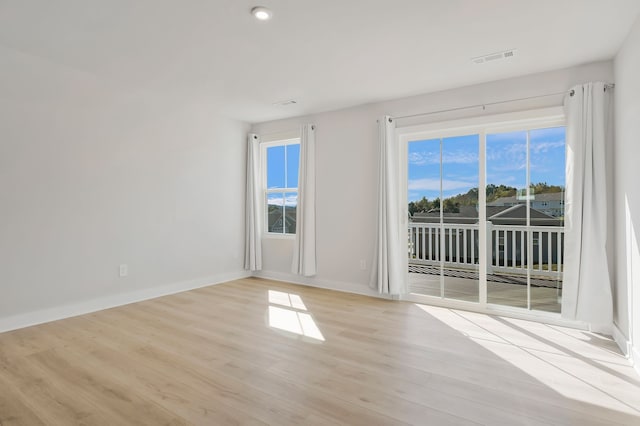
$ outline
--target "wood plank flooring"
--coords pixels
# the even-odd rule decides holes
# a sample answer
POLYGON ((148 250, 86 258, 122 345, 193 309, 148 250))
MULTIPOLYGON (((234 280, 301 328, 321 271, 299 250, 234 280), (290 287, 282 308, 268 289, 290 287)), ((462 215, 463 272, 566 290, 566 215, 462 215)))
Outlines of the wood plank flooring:
POLYGON ((236 281, 6 333, 0 334, 0 425, 127 425, 197 424, 202 425, 303 425, 407 425, 475 425, 591 425, 640 424, 640 380, 610 339, 596 334, 543 324, 368 297, 252 278, 236 281))

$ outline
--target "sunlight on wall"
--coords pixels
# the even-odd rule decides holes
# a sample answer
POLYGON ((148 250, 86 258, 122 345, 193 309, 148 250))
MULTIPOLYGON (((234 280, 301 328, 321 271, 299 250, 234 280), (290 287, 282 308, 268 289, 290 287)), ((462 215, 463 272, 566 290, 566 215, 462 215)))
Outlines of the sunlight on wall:
POLYGON ((305 312, 307 309, 299 295, 270 290, 268 292, 270 304, 279 306, 269 306, 269 325, 270 327, 307 337, 320 341, 325 341, 324 337, 310 314, 305 312))
POLYGON ((626 279, 629 299, 629 338, 636 349, 639 342, 640 336, 637 335, 640 331, 635 329, 634 321, 636 309, 640 308, 640 291, 634 291, 634 287, 640 279, 638 276, 640 269, 640 250, 637 239, 628 198, 625 194, 625 208, 626 250, 627 275, 626 279))

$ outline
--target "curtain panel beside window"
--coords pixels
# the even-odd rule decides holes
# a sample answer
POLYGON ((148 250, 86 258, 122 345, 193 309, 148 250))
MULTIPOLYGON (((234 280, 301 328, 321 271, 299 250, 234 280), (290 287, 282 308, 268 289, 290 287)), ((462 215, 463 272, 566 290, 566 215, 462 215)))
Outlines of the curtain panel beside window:
POLYGON ((316 199, 315 190, 315 124, 304 124, 301 129, 299 170, 298 181, 298 201, 296 213, 296 230, 292 266, 292 272, 299 275, 312 276, 316 274, 316 210, 315 203, 316 199))
POLYGON ((378 121, 378 167, 377 198, 376 241, 370 286, 375 289, 381 294, 398 295, 406 293, 406 281, 403 277, 404 273, 401 251, 400 237, 399 196, 398 192, 399 184, 399 148, 395 136, 395 123, 391 117, 385 116, 378 121))
POLYGON ((613 308, 611 282, 608 266, 607 247, 607 218, 610 195, 607 190, 606 147, 611 141, 611 94, 605 83, 597 82, 576 86, 565 100, 567 119, 567 182, 565 230, 565 261, 562 316, 568 319, 588 322, 593 331, 610 334, 613 320, 613 308))
POLYGON ((261 198, 262 196, 260 188, 260 137, 255 134, 249 134, 247 142, 246 186, 245 215, 245 262, 244 266, 245 270, 257 271, 262 269, 262 256, 261 245, 262 225, 263 217, 261 211, 261 198))

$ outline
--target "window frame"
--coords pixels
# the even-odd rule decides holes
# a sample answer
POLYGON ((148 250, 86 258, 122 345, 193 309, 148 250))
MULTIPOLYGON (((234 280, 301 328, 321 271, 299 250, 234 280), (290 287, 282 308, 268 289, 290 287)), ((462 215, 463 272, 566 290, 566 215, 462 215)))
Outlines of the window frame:
MULTIPOLYGON (((295 145, 300 145, 301 139, 299 136, 282 135, 278 138, 264 140, 260 144, 261 178, 262 205, 263 225, 263 238, 278 239, 294 239, 297 233, 288 233, 284 232, 285 228, 283 224, 283 233, 269 232, 268 201, 269 194, 283 194, 295 192, 297 198, 299 191, 299 186, 292 188, 281 188, 267 189, 267 178, 268 174, 267 165, 267 149, 273 147, 295 145)), ((286 176, 288 165, 286 155, 287 151, 285 147, 285 164, 284 162, 285 173, 285 185, 287 181, 286 176)))

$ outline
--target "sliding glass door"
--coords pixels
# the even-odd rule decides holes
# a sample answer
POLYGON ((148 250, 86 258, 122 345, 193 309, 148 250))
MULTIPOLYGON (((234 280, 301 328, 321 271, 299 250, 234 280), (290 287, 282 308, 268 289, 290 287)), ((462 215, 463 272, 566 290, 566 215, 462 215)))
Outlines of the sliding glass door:
POLYGON ((562 269, 564 245, 565 143, 565 131, 561 115, 549 118, 497 125, 490 123, 472 128, 430 130, 401 137, 405 152, 406 182, 408 277, 411 294, 440 299, 440 304, 447 301, 464 302, 502 309, 534 310, 556 313, 560 312, 562 290, 562 269))

